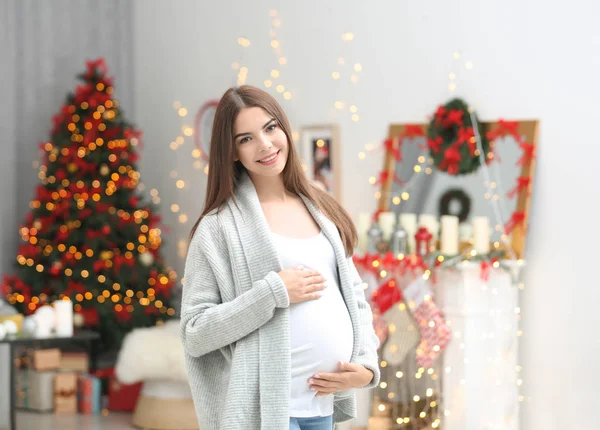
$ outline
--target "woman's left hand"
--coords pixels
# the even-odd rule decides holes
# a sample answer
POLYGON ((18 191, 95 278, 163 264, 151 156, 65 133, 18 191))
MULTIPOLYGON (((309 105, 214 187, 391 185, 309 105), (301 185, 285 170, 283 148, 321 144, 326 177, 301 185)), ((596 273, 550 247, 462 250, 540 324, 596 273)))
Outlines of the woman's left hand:
POLYGON ((317 392, 317 396, 327 395, 355 388, 360 388, 370 383, 374 375, 372 371, 359 364, 339 362, 340 371, 333 373, 324 373, 320 372, 309 379, 310 389, 317 392))

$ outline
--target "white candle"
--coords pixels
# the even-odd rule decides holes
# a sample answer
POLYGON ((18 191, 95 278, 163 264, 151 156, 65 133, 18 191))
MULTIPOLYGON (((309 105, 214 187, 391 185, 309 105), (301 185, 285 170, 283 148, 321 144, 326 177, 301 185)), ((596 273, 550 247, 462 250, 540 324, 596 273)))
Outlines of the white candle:
POLYGON ((372 216, 368 213, 359 213, 357 221, 358 245, 359 252, 365 253, 367 249, 367 243, 368 239, 367 234, 369 228, 370 228, 372 216))
POLYGON ((418 222, 419 227, 423 227, 427 228, 428 232, 432 234, 433 238, 431 240, 435 242, 439 237, 439 226, 437 218, 435 215, 427 214, 421 214, 419 217, 419 224, 418 222))
POLYGON ((486 217, 473 217, 473 232, 474 248, 477 253, 481 254, 485 254, 489 253, 490 247, 490 242, 489 219, 486 217))
POLYGON ((403 213, 399 215, 398 222, 400 223, 407 233, 408 238, 408 242, 409 252, 414 253, 416 244, 415 240, 415 236, 417 229, 417 218, 416 214, 412 213, 403 213))
POLYGON ((379 216, 379 225, 383 232, 383 238, 385 241, 389 241, 394 230, 395 224, 395 214, 392 212, 382 212, 379 216))
POLYGON ((55 331, 58 336, 63 336, 67 337, 73 335, 73 305, 70 299, 63 300, 58 300, 53 303, 53 306, 55 310, 55 331))
POLYGON ((459 220, 457 216, 449 215, 443 215, 441 218, 441 253, 447 255, 457 255, 459 250, 459 220))

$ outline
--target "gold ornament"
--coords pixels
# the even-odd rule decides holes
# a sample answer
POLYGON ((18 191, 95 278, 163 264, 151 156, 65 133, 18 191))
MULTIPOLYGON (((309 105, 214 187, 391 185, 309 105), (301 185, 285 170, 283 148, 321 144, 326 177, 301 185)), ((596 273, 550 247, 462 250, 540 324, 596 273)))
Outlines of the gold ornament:
POLYGON ((42 227, 41 221, 38 219, 36 219, 33 224, 33 227, 38 230, 40 230, 42 227))
POLYGON ((100 174, 104 176, 108 175, 110 172, 110 170, 107 165, 103 164, 100 168, 100 174))
POLYGON ((68 169, 69 173, 74 173, 78 169, 77 165, 73 163, 69 163, 67 166, 67 171, 68 169))

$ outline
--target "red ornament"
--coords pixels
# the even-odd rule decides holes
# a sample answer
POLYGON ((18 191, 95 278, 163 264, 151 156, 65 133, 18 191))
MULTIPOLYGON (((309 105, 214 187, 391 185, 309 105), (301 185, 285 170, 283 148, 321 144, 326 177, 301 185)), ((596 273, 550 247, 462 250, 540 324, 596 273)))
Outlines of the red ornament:
POLYGON ((102 228, 102 233, 106 235, 110 234, 111 230, 110 226, 108 225, 104 225, 102 228))
POLYGON ((423 257, 429 253, 430 246, 430 242, 433 236, 425 227, 420 227, 415 235, 416 245, 416 254, 423 257))

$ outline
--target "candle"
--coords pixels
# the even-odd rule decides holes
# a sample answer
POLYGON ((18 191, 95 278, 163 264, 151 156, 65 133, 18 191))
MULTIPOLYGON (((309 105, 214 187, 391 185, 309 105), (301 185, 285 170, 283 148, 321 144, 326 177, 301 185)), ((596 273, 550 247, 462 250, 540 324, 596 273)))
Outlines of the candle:
POLYGON ((379 216, 379 224, 383 232, 383 241, 389 241, 391 237, 394 230, 395 222, 395 214, 392 212, 382 212, 379 216))
POLYGON ((55 310, 55 331, 58 336, 63 336, 67 337, 73 335, 73 305, 70 299, 63 300, 58 300, 53 303, 53 306, 55 310))
POLYGON ((457 216, 449 215, 443 215, 441 218, 441 253, 445 255, 457 255, 459 252, 459 220, 457 216))
POLYGON ((489 253, 490 247, 490 240, 489 221, 487 217, 473 217, 473 232, 474 248, 477 253, 481 254, 485 254, 489 253))
POLYGON ((402 226, 407 233, 408 247, 409 253, 414 253, 416 244, 415 239, 415 235, 417 231, 417 218, 416 214, 412 213, 403 213, 399 215, 398 221, 402 226))
POLYGON ((371 224, 371 215, 368 213, 359 213, 357 221, 358 245, 359 252, 365 253, 367 249, 367 243, 368 239, 367 234, 371 224))

